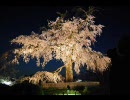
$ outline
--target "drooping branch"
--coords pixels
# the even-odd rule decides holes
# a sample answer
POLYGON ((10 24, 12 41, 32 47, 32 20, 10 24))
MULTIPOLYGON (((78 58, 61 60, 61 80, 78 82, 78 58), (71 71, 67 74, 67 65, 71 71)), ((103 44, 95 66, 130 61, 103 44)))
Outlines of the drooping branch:
POLYGON ((51 72, 43 71, 41 71, 36 73, 31 77, 25 77, 17 81, 21 83, 23 83, 21 82, 28 81, 30 83, 35 84, 48 83, 55 83, 64 82, 64 76, 63 78, 60 74, 51 72))

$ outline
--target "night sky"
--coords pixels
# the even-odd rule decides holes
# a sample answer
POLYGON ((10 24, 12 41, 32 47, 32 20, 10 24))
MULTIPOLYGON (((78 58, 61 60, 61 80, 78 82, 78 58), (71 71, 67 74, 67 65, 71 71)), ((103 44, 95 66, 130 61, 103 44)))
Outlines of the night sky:
MULTIPOLYGON (((10 50, 12 48, 10 44, 10 41, 16 37, 20 35, 28 35, 33 31, 37 33, 39 32, 40 27, 48 25, 47 24, 47 20, 55 20, 58 15, 57 16, 56 12, 64 12, 67 10, 71 10, 76 5, 70 6, 72 5, 64 6, 58 6, 60 5, 54 6, 44 6, 46 5, 41 6, 37 6, 33 5, 34 6, 29 6, 23 5, 25 6, 0 6, 0 51, 0 55, 6 51, 10 50)), ((97 4, 97 7, 101 8, 98 14, 97 12, 95 18, 96 24, 101 24, 105 26, 103 29, 103 32, 101 36, 99 37, 97 37, 97 42, 93 47, 94 50, 99 51, 105 54, 106 54, 109 49, 112 49, 116 47, 120 38, 124 35, 129 34, 130 34, 130 10, 130 6, 126 5, 106 5, 98 6, 97 4)), ((26 65, 24 62, 21 63, 19 69, 20 67, 21 72, 24 72, 25 70, 25 74, 30 74, 34 73, 39 70, 42 70, 42 68, 37 68, 35 64, 35 61, 32 60, 29 64, 26 65)), ((52 71, 55 70, 54 63, 56 67, 62 65, 62 63, 55 63, 55 61, 52 61, 49 65, 51 69, 48 70, 52 71)), ((84 8, 88 8, 88 4, 87 6, 83 6, 84 8)))

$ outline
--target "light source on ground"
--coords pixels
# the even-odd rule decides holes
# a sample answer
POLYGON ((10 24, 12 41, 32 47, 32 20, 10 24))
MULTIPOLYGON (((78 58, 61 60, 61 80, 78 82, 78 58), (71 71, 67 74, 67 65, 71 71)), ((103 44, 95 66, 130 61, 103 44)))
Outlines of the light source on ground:
POLYGON ((1 79, 0 83, 11 86, 14 84, 12 81, 1 79))

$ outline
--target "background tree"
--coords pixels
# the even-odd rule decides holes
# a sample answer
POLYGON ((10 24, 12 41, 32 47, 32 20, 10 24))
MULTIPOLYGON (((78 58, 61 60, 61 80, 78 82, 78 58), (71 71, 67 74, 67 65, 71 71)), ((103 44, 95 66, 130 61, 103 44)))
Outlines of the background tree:
POLYGON ((112 49, 109 49, 107 53, 108 55, 111 59, 112 67, 111 65, 110 73, 110 77, 111 83, 110 81, 111 90, 111 94, 129 94, 130 86, 129 75, 130 59, 130 35, 124 35, 121 37, 120 38, 116 47, 112 49), (123 91, 120 91, 121 90, 123 91))
POLYGON ((60 14, 61 16, 56 18, 56 21, 48 21, 48 27, 45 31, 44 29, 41 34, 37 34, 33 32, 32 33, 32 34, 28 36, 26 35, 21 35, 12 40, 11 43, 13 43, 21 45, 21 48, 18 48, 14 50, 15 57, 13 61, 12 62, 19 64, 19 58, 23 56, 23 60, 27 63, 32 59, 36 58, 37 60, 36 62, 37 66, 43 65, 42 66, 44 67, 50 60, 55 59, 60 60, 64 62, 64 66, 62 66, 59 71, 55 71, 59 73, 62 69, 64 67, 66 68, 66 81, 73 81, 73 66, 75 71, 78 75, 80 72, 80 68, 86 64, 88 70, 97 71, 103 72, 103 71, 107 69, 111 61, 110 58, 104 55, 100 52, 95 52, 97 51, 92 50, 91 45, 95 43, 96 41, 96 37, 101 35, 102 31, 103 25, 95 25, 94 17, 92 14, 94 10, 90 7, 88 11, 83 10, 85 9, 80 8, 79 7, 77 11, 81 11, 84 16, 83 17, 77 16, 77 15, 70 18, 65 17, 68 14, 60 14), (40 62, 41 58, 45 59, 42 63, 41 60, 40 62))
POLYGON ((14 56, 12 52, 14 50, 10 50, 8 51, 7 51, 0 56, 0 77, 4 77, 8 78, 6 77, 11 78, 16 78, 16 73, 17 75, 18 71, 15 65, 15 64, 12 63, 12 59, 15 58, 12 56, 14 56))

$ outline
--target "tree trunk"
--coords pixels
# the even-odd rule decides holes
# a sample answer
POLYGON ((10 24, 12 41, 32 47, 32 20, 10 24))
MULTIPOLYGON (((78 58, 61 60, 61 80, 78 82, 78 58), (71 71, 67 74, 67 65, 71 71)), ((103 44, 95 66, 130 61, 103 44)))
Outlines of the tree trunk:
POLYGON ((66 65, 66 82, 73 82, 73 68, 72 70, 73 66, 72 61, 70 61, 68 65, 67 67, 66 65))

